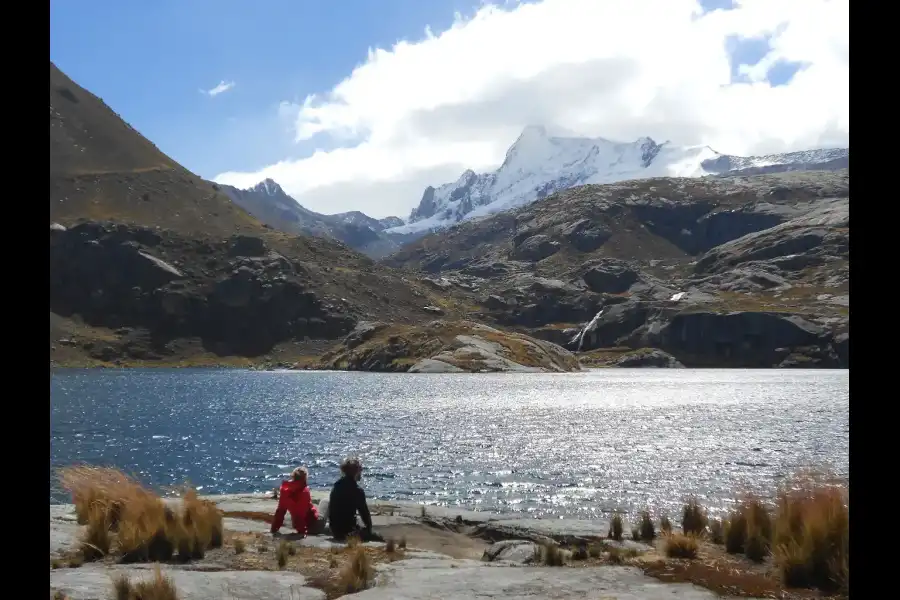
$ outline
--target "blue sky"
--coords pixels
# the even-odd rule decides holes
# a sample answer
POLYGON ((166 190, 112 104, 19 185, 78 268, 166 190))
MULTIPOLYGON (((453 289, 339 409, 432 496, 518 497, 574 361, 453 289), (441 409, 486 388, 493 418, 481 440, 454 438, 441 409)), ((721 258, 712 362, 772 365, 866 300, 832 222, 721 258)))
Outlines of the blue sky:
POLYGON ((118 0, 51 1, 51 59, 71 78, 100 97, 167 154, 201 176, 245 187, 271 176, 304 205, 321 213, 357 209, 379 216, 408 214, 426 186, 455 180, 464 169, 494 169, 523 126, 535 122, 626 142, 646 135, 684 145, 707 144, 725 153, 753 154, 849 143, 849 101, 839 91, 849 82, 849 0, 792 0, 783 4, 753 0, 701 0, 703 19, 693 13, 693 0, 498 0, 499 11, 472 0, 272 0, 262 3, 233 0, 155 0, 149 3, 118 0), (215 96, 203 93, 229 81, 235 86, 215 96), (387 51, 374 62, 367 54, 372 47, 387 51), (298 142, 297 132, 305 129, 316 133, 298 142), (316 94, 314 107, 303 107, 304 98, 316 94), (334 94, 342 80, 351 84, 334 94))
POLYGON ((364 60, 370 47, 389 47, 399 39, 421 36, 427 24, 438 30, 451 26, 455 12, 470 13, 481 3, 459 0, 271 0, 262 4, 240 0, 154 0, 148 3, 117 0, 56 0, 51 2, 50 59, 77 83, 96 94, 166 153, 208 179, 225 170, 258 168, 275 161, 310 151, 306 145, 296 145, 286 123, 273 115, 280 101, 302 101, 307 94, 332 87, 364 60), (212 89, 222 81, 235 81, 236 87, 211 99, 197 90, 212 89))

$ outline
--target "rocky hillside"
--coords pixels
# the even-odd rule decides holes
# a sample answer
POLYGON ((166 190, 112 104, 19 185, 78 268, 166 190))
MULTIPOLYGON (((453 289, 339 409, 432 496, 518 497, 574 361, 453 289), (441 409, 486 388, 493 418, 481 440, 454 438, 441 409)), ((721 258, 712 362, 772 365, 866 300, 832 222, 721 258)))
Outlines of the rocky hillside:
POLYGON ((420 326, 391 325, 384 323, 360 323, 340 345, 325 353, 314 368, 329 369, 423 373, 494 372, 564 372, 580 370, 579 363, 571 353, 556 345, 520 334, 502 331, 478 323, 462 321, 436 321, 420 326))
POLYGON ((300 355, 317 354, 333 340, 351 331, 358 319, 377 319, 414 323, 433 319, 435 309, 452 316, 459 312, 453 303, 442 300, 432 288, 379 265, 335 240, 274 232, 231 201, 224 192, 181 167, 126 123, 97 97, 77 85, 50 63, 50 347, 52 364, 125 364, 166 361, 178 364, 227 362, 236 357, 251 358, 255 362, 295 362, 300 355))
POLYGON ((724 155, 706 146, 680 147, 667 142, 659 144, 647 136, 626 144, 604 139, 552 135, 542 126, 528 126, 509 149, 502 165, 494 172, 477 174, 469 169, 455 182, 426 189, 418 206, 412 212, 407 224, 389 230, 388 234, 421 234, 447 227, 462 220, 481 217, 524 205, 559 191, 586 184, 610 183, 655 177, 695 177, 713 174, 760 173, 792 170, 825 169, 833 170, 848 167, 849 149, 828 149, 751 157, 724 155))
POLYGON ((658 348, 687 366, 849 366, 849 170, 789 172, 765 175, 698 178, 662 178, 572 188, 522 208, 456 226, 412 243, 384 261, 388 265, 431 275, 430 284, 462 302, 475 305, 469 316, 527 332, 578 350, 658 348))
POLYGON ((226 185, 221 186, 222 191, 239 206, 264 223, 280 231, 336 239, 373 258, 380 258, 398 250, 405 239, 399 235, 387 235, 383 232, 388 228, 403 225, 403 221, 397 217, 389 217, 379 220, 357 211, 327 215, 308 210, 291 197, 273 180, 267 179, 251 188, 241 189, 226 185))

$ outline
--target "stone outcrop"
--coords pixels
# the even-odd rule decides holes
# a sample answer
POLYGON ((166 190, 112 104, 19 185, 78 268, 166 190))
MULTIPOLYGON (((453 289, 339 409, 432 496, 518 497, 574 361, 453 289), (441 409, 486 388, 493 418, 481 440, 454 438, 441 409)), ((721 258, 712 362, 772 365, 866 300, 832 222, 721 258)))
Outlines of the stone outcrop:
POLYGON ((51 311, 61 315, 79 315, 89 324, 117 328, 132 326, 146 328, 152 337, 163 340, 179 337, 198 337, 219 354, 256 355, 265 352, 278 342, 296 337, 335 338, 351 330, 356 319, 330 311, 303 278, 303 268, 267 247, 262 239, 243 235, 218 243, 202 240, 169 239, 168 244, 180 244, 183 266, 170 263, 155 254, 163 242, 161 234, 149 229, 135 226, 86 223, 64 230, 51 228, 50 253, 50 289, 51 311))
POLYGON ((628 291, 639 279, 638 273, 622 261, 611 259, 604 259, 592 265, 584 272, 583 279, 588 288, 592 291, 599 293, 607 293, 616 294, 628 291))
POLYGON ((322 356, 314 368, 423 373, 489 372, 566 372, 580 369, 577 361, 571 353, 557 345, 516 333, 503 331, 476 323, 463 321, 436 321, 422 326, 385 325, 364 323, 359 325, 340 345, 322 356))
POLYGON ((663 351, 656 349, 643 349, 628 353, 616 361, 615 366, 622 368, 684 368, 684 365, 673 356, 663 351))

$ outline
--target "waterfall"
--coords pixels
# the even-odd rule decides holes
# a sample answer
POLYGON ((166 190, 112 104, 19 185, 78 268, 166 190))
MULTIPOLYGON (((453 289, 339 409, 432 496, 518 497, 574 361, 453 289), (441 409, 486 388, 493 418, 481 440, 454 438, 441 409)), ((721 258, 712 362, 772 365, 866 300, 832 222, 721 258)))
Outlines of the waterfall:
POLYGON ((569 344, 577 344, 576 352, 580 352, 585 335, 596 328, 600 318, 604 311, 602 308, 571 340, 569 344))

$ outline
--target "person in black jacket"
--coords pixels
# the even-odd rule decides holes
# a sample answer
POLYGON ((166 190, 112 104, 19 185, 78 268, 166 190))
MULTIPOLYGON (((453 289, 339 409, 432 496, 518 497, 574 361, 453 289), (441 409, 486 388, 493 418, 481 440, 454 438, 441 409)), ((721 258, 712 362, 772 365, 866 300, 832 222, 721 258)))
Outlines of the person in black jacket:
POLYGON ((380 537, 372 531, 372 522, 364 491, 358 484, 362 474, 362 464, 358 458, 346 458, 341 465, 342 477, 334 485, 330 494, 328 508, 328 520, 332 534, 337 539, 345 539, 349 536, 354 535, 358 536, 364 541, 380 541, 380 537), (357 512, 363 521, 363 528, 360 528, 356 518, 357 512))

